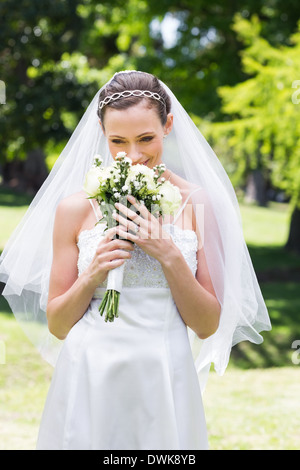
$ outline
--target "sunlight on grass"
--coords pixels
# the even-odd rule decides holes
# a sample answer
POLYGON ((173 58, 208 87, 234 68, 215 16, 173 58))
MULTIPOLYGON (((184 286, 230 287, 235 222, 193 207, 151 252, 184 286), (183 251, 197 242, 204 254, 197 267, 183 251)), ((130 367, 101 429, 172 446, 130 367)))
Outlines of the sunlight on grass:
MULTIPOLYGON (((263 334, 264 343, 258 346, 244 341, 233 349, 228 369, 223 377, 218 377, 213 371, 210 375, 204 397, 209 439, 211 449, 275 449, 280 450, 299 449, 300 437, 299 425, 300 407, 300 397, 299 365, 292 365, 292 341, 300 338, 300 324, 298 320, 300 307, 299 283, 287 280, 283 282, 266 282, 260 285, 271 317, 272 331, 263 334)), ((26 337, 14 318, 5 300, 0 297, 0 340, 5 346, 5 363, 0 365, 0 450, 35 449, 38 429, 53 370, 41 357, 26 337)), ((283 249, 288 233, 290 215, 288 206, 283 204, 271 204, 269 208, 262 208, 250 205, 240 204, 245 238, 255 267, 258 272, 298 269, 300 265, 300 260, 283 249)), ((30 198, 0 190, 0 251, 26 211, 30 198)))
POLYGON ((32 198, 28 196, 21 194, 17 194, 10 190, 4 189, 0 187, 0 219, 1 223, 0 236, 0 252, 3 251, 4 246, 12 233, 22 219, 26 212, 30 203, 32 198))
POLYGON ((260 207, 253 205, 240 204, 243 227, 245 239, 247 244, 261 246, 283 246, 287 241, 290 217, 290 212, 288 204, 270 203, 269 207, 260 207))
POLYGON ((27 209, 27 206, 15 207, 13 208, 0 206, 0 218, 1 222, 0 239, 0 251, 2 251, 9 237, 24 215, 27 209))
POLYGON ((300 430, 299 426, 300 406, 300 397, 299 366, 284 368, 242 371, 235 369, 228 370, 223 377, 219 377, 215 373, 211 373, 204 395, 204 401, 210 445, 211 449, 222 450, 298 450, 300 446, 300 430))
POLYGON ((12 315, 5 313, 8 309, 2 297, 0 312, 0 339, 5 345, 5 363, 0 365, 0 450, 18 450, 35 449, 38 429, 45 400, 53 370, 42 358, 26 337, 12 315))
MULTIPOLYGON (((204 394, 204 399, 210 447, 212 449, 248 449, 269 449, 286 450, 299 448, 300 434, 298 419, 300 415, 300 395, 299 366, 294 366, 290 363, 290 367, 250 370, 240 370, 231 366, 221 378, 212 371, 204 394)), ((12 316, 1 313, 1 336, 6 342, 6 364, 0 366, 0 450, 34 449, 43 408, 53 370, 39 355, 26 338, 12 316)))

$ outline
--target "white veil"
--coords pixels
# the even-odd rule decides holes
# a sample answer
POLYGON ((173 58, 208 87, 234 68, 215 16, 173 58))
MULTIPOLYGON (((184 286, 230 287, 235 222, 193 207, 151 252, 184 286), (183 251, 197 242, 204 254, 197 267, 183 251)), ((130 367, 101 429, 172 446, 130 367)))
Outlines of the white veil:
MULTIPOLYGON (((202 215, 198 222, 208 267, 216 294, 222 306, 220 325, 216 333, 202 342, 200 350, 195 355, 195 362, 198 372, 206 371, 213 362, 216 372, 220 375, 224 373, 228 363, 232 346, 243 340, 259 343, 263 341, 260 332, 271 328, 269 317, 252 265, 243 236, 238 205, 233 187, 220 162, 211 148, 168 87, 162 83, 171 100, 171 111, 174 117, 174 126, 164 143, 163 161, 169 169, 199 188, 192 196, 196 214, 198 205, 204 206, 204 225, 202 215)), ((20 224, 13 233, 0 258, 0 280, 6 284, 3 292, 16 318, 20 323, 28 337, 37 346, 42 356, 54 366, 62 343, 50 334, 47 327, 46 312, 49 279, 52 257, 52 232, 56 207, 61 199, 82 189, 84 177, 91 165, 95 154, 101 154, 105 165, 112 162, 107 143, 102 132, 97 114, 98 99, 101 89, 95 96, 55 164, 49 176, 34 199, 20 224)), ((189 330, 191 343, 196 338, 189 330)))

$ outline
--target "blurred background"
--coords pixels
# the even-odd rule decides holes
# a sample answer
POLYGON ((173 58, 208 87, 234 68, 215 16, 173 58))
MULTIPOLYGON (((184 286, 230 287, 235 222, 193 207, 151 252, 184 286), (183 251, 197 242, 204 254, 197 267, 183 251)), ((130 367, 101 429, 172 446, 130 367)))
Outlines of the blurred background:
MULTIPOLYGON (((232 181, 239 201, 246 240, 274 328, 264 335, 265 342, 258 347, 244 342, 234 348, 228 370, 222 379, 212 373, 204 396, 211 449, 300 449, 299 404, 300 336, 300 130, 300 8, 298 0, 244 0, 240 1, 168 0, 108 0, 0 0, 0 252, 25 212, 95 93, 117 70, 134 69, 155 74, 171 88, 217 154, 232 181)), ((38 355, 19 328, 5 300, 0 297, 0 449, 34 449, 39 420, 53 370, 38 355)))

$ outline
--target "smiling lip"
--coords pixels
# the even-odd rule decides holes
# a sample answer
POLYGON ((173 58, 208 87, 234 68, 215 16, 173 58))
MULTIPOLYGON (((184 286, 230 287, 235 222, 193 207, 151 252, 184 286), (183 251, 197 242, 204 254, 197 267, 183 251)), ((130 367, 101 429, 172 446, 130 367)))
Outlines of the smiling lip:
POLYGON ((142 163, 142 165, 148 166, 147 165, 149 161, 149 159, 142 163))

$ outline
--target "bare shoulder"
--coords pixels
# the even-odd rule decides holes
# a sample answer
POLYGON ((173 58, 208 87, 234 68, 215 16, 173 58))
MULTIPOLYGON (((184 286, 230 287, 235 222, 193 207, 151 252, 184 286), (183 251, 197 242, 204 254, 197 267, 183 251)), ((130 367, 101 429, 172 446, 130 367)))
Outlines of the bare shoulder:
POLYGON ((67 230, 67 232, 75 236, 84 222, 90 209, 90 204, 85 193, 81 191, 68 196, 61 200, 58 205, 56 211, 56 225, 58 229, 67 230))
POLYGON ((83 191, 79 191, 68 196, 61 200, 58 205, 58 208, 63 211, 72 211, 73 216, 75 214, 74 213, 82 211, 87 210, 89 206, 89 202, 88 201, 87 196, 83 191))

